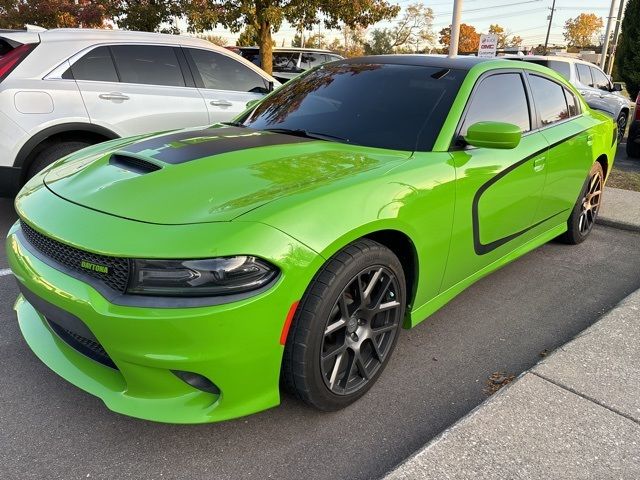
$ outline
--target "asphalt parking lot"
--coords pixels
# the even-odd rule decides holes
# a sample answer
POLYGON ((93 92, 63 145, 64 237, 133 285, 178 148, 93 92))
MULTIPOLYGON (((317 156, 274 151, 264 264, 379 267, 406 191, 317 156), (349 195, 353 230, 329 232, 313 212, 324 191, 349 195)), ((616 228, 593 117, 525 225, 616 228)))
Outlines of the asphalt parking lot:
MULTIPOLYGON (((0 276, 0 364, 0 478, 72 479, 77 478, 136 478, 243 479, 247 478, 366 479, 379 477, 484 400, 483 387, 488 376, 497 371, 518 374, 539 361, 541 352, 553 350, 597 320, 602 313, 640 286, 640 234, 597 226, 589 240, 575 248, 555 243, 548 244, 476 284, 413 331, 403 331, 393 358, 377 385, 364 398, 344 411, 329 414, 316 412, 285 396, 280 407, 250 417, 218 424, 187 426, 157 424, 124 417, 107 411, 101 401, 81 391, 55 375, 32 354, 21 337, 12 308, 18 290, 11 275, 0 276)), ((10 200, 0 200, 0 233, 3 237, 15 217, 10 200)), ((7 267, 4 251, 0 256, 0 270, 7 267)))

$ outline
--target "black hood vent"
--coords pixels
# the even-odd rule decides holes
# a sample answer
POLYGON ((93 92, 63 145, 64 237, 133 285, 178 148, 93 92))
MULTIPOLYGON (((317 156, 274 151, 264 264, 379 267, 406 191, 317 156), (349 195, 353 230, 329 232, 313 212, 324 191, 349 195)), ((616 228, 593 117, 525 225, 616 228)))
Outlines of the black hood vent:
POLYGON ((161 169, 161 166, 138 157, 120 154, 116 153, 117 154, 112 154, 109 160, 109 164, 127 170, 140 174, 147 174, 161 169))

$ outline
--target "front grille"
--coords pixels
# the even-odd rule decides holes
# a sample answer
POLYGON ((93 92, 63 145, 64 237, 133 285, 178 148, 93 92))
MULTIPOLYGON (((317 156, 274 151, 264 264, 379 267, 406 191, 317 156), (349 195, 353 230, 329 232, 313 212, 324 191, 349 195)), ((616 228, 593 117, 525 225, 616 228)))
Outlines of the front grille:
POLYGON ((54 322, 47 318, 48 323, 58 336, 69 345, 80 353, 104 365, 115 369, 117 368, 113 361, 98 341, 93 339, 87 338, 77 333, 71 331, 54 322))
POLYGON ((38 232, 21 220, 21 227, 24 235, 28 242, 43 255, 70 269, 98 279, 114 290, 121 293, 125 293, 128 283, 131 269, 129 259, 100 255, 84 251, 59 242, 38 232), (82 268, 82 262, 97 269, 82 268), (106 267, 106 272, 100 271, 102 267, 106 267))

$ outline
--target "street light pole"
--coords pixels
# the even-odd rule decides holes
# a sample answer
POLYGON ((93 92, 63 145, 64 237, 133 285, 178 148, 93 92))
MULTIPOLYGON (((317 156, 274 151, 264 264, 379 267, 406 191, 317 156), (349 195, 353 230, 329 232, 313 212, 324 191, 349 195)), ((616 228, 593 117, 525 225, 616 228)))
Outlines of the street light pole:
POLYGON ((463 0, 454 0, 454 5, 451 28, 450 35, 450 43, 448 57, 452 58, 456 56, 458 52, 458 48, 460 29, 460 24, 461 16, 462 12, 463 0))
POLYGON ((555 9, 555 0, 553 0, 551 10, 551 12, 548 18, 549 20, 548 27, 545 40, 544 49, 544 55, 547 55, 548 52, 547 49, 550 33, 551 28, 555 9))
POLYGON ((621 0, 619 6, 615 29, 614 30, 613 39, 612 52, 610 56, 608 65, 606 70, 608 75, 611 75, 613 66, 615 59, 615 54, 617 49, 622 18, 624 12, 625 0, 621 0))
POLYGON ((616 0, 611 0, 610 12, 609 13, 605 35, 604 43, 601 56, 600 63, 600 67, 604 70, 605 65, 607 57, 608 50, 612 24, 614 18, 614 14, 616 5, 616 0))

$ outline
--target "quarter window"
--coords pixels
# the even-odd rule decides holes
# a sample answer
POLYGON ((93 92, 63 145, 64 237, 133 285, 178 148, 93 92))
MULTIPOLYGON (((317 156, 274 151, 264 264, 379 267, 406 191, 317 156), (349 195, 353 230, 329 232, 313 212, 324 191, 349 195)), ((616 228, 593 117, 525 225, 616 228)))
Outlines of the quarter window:
POLYGON ((569 116, 572 117, 579 115, 580 113, 578 100, 573 93, 566 89, 564 92, 567 103, 568 108, 569 116))
POLYGON ((108 47, 99 47, 90 51, 77 61, 67 70, 63 73, 62 78, 69 79, 108 82, 118 82, 118 76, 108 47))
POLYGON ((167 86, 185 86, 184 78, 175 52, 173 47, 165 46, 130 45, 117 45, 111 47, 117 69, 121 82, 128 83, 167 86))
POLYGON ((464 137, 469 126, 481 121, 492 121, 505 122, 517 125, 524 132, 531 130, 529 110, 525 91, 521 75, 517 73, 496 74, 483 79, 473 94, 460 134, 464 137))
POLYGON ((190 55, 197 74, 201 80, 200 84, 203 88, 211 89, 263 93, 268 91, 266 82, 261 76, 246 66, 230 57, 229 56, 205 50, 191 48, 187 50, 190 55))
POLYGON ((579 80, 583 85, 588 86, 593 86, 593 81, 591 75, 590 69, 588 65, 577 63, 576 66, 579 80))
POLYGON ((540 116, 540 120, 543 126, 547 126, 566 119, 570 116, 564 91, 565 89, 559 84, 548 79, 535 75, 530 75, 530 83, 533 96, 538 111, 540 116))
POLYGON ((602 90, 609 91, 610 89, 610 82, 607 76, 600 70, 594 67, 590 67, 593 80, 593 86, 602 90))
POLYGON ((326 62, 324 54, 309 52, 302 54, 301 62, 301 66, 305 69, 309 69, 322 64, 326 62))

